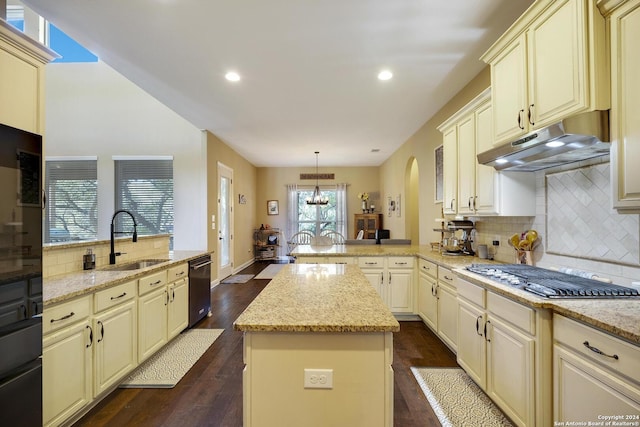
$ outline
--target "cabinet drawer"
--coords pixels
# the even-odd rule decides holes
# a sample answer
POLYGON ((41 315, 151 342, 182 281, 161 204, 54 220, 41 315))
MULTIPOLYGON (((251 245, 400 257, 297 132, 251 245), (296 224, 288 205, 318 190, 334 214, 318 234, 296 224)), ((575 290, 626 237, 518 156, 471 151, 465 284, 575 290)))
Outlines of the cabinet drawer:
POLYGON ((138 280, 138 291, 139 295, 143 295, 153 290, 158 289, 167 284, 167 270, 162 271, 142 278, 138 280))
POLYGON ((359 258, 358 259, 358 263, 359 267, 364 268, 384 268, 384 262, 385 258, 383 257, 361 257, 359 258))
POLYGON ((507 321, 513 325, 530 334, 535 336, 535 310, 531 308, 511 300, 498 295, 492 292, 487 292, 487 309, 493 314, 507 321))
POLYGON ((640 385, 640 348, 589 326, 556 314, 553 318, 553 333, 555 341, 575 351, 579 354, 594 360, 599 364, 605 366, 626 376, 640 385), (602 351, 606 355, 602 355, 587 347, 585 343, 595 349, 602 351), (619 356, 617 358, 605 356, 619 356))
POLYGON ((484 288, 471 283, 465 280, 459 278, 456 280, 457 292, 458 296, 463 298, 481 308, 485 308, 486 306, 485 297, 486 293, 484 288))
POLYGON ((429 261, 419 258, 418 261, 419 271, 425 273, 430 276, 434 278, 437 278, 437 265, 429 261))
POLYGON ((96 313, 115 306, 121 303, 129 300, 135 297, 136 285, 136 281, 130 281, 95 293, 94 295, 95 311, 96 313))
POLYGON ((87 318, 91 315, 91 295, 87 295, 87 296, 67 302, 56 305, 52 307, 47 307, 42 316, 42 322, 43 334, 46 334, 87 318))
POLYGON ((388 269, 413 269, 414 267, 415 257, 388 257, 388 269))
POLYGON ((341 257, 327 257, 325 260, 326 263, 331 264, 354 264, 354 262, 353 258, 349 257, 343 257, 339 256, 341 257))
POLYGON ((444 282, 446 282, 454 286, 454 282, 455 276, 451 270, 441 266, 438 266, 438 279, 444 282))
POLYGON ((167 281, 172 282, 179 279, 188 277, 188 263, 184 263, 176 266, 172 267, 167 270, 167 281))

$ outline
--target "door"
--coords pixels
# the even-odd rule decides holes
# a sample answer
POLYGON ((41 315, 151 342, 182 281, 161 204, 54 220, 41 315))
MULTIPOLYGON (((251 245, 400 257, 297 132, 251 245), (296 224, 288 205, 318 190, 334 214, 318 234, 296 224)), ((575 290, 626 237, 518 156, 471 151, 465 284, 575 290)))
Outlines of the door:
POLYGON ((218 231, 219 235, 218 250, 218 278, 223 279, 229 276, 233 273, 233 236, 232 232, 233 228, 233 170, 218 162, 218 209, 219 227, 218 231))

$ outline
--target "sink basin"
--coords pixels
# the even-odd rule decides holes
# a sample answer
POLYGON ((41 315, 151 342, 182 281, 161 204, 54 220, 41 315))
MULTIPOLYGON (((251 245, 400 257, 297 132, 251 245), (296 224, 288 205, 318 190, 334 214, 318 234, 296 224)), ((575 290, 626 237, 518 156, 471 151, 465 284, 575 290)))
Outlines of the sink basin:
POLYGON ((146 259, 120 264, 110 265, 102 269, 104 270, 110 270, 121 271, 136 270, 145 268, 169 261, 171 261, 167 259, 146 259))

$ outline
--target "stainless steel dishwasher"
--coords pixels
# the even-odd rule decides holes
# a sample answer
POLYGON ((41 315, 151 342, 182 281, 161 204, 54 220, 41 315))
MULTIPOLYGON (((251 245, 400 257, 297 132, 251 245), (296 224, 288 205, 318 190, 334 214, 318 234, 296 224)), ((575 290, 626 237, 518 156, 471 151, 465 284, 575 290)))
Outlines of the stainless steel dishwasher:
POLYGON ((206 316, 211 314, 211 290, 210 286, 211 282, 211 255, 205 255, 189 261, 189 328, 206 316))

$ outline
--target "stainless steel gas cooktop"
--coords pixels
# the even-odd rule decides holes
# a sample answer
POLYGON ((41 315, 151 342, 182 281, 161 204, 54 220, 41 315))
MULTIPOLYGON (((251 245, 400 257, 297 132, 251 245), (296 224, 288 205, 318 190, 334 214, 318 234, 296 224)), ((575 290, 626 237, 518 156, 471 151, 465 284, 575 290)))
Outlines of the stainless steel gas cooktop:
POLYGON ((514 264, 472 264, 467 270, 507 285, 513 286, 547 298, 616 298, 639 297, 640 293, 635 289, 581 277, 528 265, 514 264))

